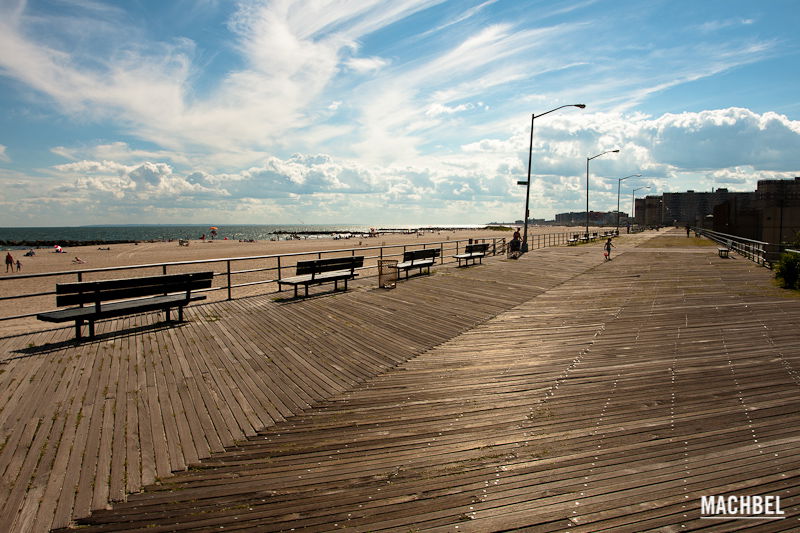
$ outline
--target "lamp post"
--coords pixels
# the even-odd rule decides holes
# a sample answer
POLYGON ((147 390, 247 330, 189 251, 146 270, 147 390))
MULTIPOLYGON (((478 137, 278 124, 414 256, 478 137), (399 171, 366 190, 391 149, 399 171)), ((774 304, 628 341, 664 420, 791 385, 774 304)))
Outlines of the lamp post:
POLYGON ((586 228, 585 230, 588 237, 589 231, 589 163, 591 160, 606 154, 609 153, 617 153, 621 150, 618 149, 606 151, 591 157, 587 157, 586 168, 586 228))
POLYGON ((620 217, 620 196, 621 182, 626 179, 634 177, 641 177, 641 174, 636 174, 623 177, 618 179, 618 194, 616 223, 616 227, 617 233, 619 233, 620 217))
MULTIPOLYGON (((537 115, 532 113, 531 120, 531 125, 529 151, 529 160, 526 185, 526 197, 524 217, 524 226, 523 239, 521 247, 521 252, 525 254, 528 250, 527 236, 528 236, 529 202, 532 161, 532 146, 534 123, 534 119, 566 107, 576 107, 582 109, 586 108, 585 104, 566 104, 537 115)), ((518 184, 522 184, 520 181, 518 184)))
POLYGON ((632 208, 631 213, 634 214, 635 208, 635 195, 636 191, 643 189, 649 189, 652 187, 650 186, 644 186, 637 188, 633 189, 632 194, 632 208))

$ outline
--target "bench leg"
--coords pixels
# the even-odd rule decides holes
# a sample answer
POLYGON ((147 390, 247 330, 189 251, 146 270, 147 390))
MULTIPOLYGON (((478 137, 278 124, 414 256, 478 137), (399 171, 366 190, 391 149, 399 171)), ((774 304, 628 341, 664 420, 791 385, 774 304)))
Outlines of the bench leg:
POLYGON ((168 306, 165 310, 165 320, 166 322, 170 322, 170 309, 168 306))
POLYGON ((178 317, 179 322, 183 322, 183 306, 179 306, 178 308, 179 318, 178 317))
POLYGON ((308 285, 307 283, 304 287, 305 291, 305 297, 309 296, 308 295, 308 285))
POLYGON ((95 336, 94 320, 90 320, 88 321, 89 329, 89 338, 94 340, 95 336))
POLYGON ((80 342, 81 336, 81 331, 83 323, 83 321, 81 320, 76 320, 75 323, 75 339, 80 342))

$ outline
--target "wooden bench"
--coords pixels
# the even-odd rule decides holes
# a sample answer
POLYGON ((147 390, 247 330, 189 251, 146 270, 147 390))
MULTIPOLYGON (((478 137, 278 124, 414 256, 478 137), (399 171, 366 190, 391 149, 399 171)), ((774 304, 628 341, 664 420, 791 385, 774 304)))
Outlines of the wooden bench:
POLYGON ((464 253, 454 255, 453 257, 457 259, 459 268, 461 265, 462 260, 465 262, 465 266, 468 265, 470 260, 475 264, 476 259, 482 263, 482 258, 486 255, 489 245, 488 243, 481 243, 477 244, 470 244, 466 245, 464 253))
POLYGON ((732 240, 726 240, 726 242, 721 245, 718 249, 718 254, 720 258, 728 258, 730 250, 732 247, 732 240))
POLYGON ((572 234, 571 238, 567 239, 567 244, 570 245, 576 245, 579 241, 579 234, 572 234))
POLYGON ((183 307, 192 301, 205 299, 205 296, 193 296, 192 291, 211 287, 213 272, 179 274, 56 284, 56 303, 57 307, 78 306, 36 314, 38 320, 57 323, 75 321, 76 340, 80 340, 83 323, 87 321, 89 328, 89 339, 94 338, 94 322, 98 320, 164 309, 166 321, 170 321, 170 310, 177 307, 179 314, 178 321, 183 321, 183 307))
POLYGON ((403 270, 406 272, 406 279, 409 276, 408 271, 417 267, 422 275, 424 267, 428 269, 428 273, 430 273, 430 267, 435 264, 436 259, 440 253, 439 249, 429 248, 431 249, 424 249, 405 251, 403 255, 403 260, 397 264, 398 274, 403 270))
POLYGON ((347 290, 347 281, 353 279, 358 275, 355 270, 363 266, 364 256, 351 256, 347 257, 299 261, 296 265, 296 275, 278 280, 280 291, 283 285, 289 285, 294 287, 294 298, 298 296, 297 287, 301 285, 305 286, 305 296, 308 296, 308 285, 334 282, 334 290, 338 290, 338 281, 344 280, 344 290, 347 290))

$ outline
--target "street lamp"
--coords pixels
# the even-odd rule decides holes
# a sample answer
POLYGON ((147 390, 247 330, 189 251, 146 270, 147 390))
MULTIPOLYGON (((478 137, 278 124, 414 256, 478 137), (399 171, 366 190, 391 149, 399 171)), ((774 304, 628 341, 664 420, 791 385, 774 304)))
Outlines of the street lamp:
POLYGON ((617 206, 616 227, 617 233, 619 233, 620 217, 620 194, 621 182, 626 179, 634 177, 641 177, 641 174, 633 174, 635 175, 630 175, 622 178, 618 178, 618 197, 617 206))
POLYGON ((594 156, 587 158, 586 167, 586 234, 588 237, 589 231, 589 163, 591 160, 606 154, 609 153, 617 153, 621 150, 618 149, 603 152, 594 156))
MULTIPOLYGON (((524 220, 524 227, 523 240, 521 248, 521 253, 526 253, 528 250, 527 236, 528 236, 529 203, 532 159, 532 146, 534 123, 534 119, 566 107, 576 107, 582 109, 586 108, 585 104, 570 104, 564 105, 539 114, 532 114, 529 150, 529 159, 526 187, 526 196, 524 220)), ((522 184, 522 182, 518 182, 518 184, 522 184)))
POLYGON ((633 189, 632 194, 632 208, 631 213, 633 216, 635 209, 635 195, 636 191, 643 189, 649 189, 652 187, 650 186, 644 186, 637 188, 633 189))

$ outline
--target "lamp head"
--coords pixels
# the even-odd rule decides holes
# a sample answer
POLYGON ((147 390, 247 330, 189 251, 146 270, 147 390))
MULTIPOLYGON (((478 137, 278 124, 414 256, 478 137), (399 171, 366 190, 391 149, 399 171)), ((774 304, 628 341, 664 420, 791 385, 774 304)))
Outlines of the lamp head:
POLYGON ((617 153, 621 151, 618 149, 614 149, 616 150, 613 150, 610 152, 617 153))
POLYGON ((574 104, 574 108, 575 107, 583 109, 587 106, 584 104, 574 104))

